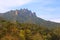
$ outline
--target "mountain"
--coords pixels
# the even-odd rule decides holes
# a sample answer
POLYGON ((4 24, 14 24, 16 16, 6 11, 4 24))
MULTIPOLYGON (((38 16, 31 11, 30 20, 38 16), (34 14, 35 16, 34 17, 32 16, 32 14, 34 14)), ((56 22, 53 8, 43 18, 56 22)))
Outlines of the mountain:
POLYGON ((58 27, 59 26, 60 28, 60 23, 50 22, 52 21, 47 21, 41 18, 37 17, 35 12, 31 12, 30 10, 26 9, 21 9, 19 10, 12 10, 5 13, 0 13, 0 17, 2 17, 6 20, 13 22, 17 22, 16 21, 20 23, 27 23, 32 24, 36 24, 50 28, 51 27, 58 27))

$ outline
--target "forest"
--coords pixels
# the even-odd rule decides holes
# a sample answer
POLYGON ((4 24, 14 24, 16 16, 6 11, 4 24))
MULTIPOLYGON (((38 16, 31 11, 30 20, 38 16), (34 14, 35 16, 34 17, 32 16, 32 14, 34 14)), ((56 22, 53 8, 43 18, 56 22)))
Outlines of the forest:
POLYGON ((11 22, 4 20, 0 20, 0 40, 60 40, 60 28, 54 28, 50 29, 46 27, 39 25, 34 24, 22 23, 15 22, 11 22))

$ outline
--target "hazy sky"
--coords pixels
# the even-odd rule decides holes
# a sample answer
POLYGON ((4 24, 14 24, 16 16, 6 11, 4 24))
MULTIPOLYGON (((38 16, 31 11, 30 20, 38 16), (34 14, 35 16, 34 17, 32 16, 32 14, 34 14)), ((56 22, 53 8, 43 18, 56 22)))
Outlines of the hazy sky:
POLYGON ((4 12, 11 10, 17 9, 26 8, 34 12, 36 12, 37 16, 46 20, 52 20, 50 21, 60 22, 60 0, 0 0, 0 11, 1 13, 4 12))

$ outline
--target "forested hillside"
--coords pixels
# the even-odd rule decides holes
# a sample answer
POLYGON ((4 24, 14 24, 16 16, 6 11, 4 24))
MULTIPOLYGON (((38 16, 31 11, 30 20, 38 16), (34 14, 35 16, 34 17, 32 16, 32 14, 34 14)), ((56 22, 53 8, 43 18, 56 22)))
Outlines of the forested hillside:
POLYGON ((49 29, 43 26, 34 24, 25 23, 11 22, 7 21, 2 18, 0 18, 1 19, 0 22, 0 40, 60 40, 60 27, 59 29, 57 28, 49 29))

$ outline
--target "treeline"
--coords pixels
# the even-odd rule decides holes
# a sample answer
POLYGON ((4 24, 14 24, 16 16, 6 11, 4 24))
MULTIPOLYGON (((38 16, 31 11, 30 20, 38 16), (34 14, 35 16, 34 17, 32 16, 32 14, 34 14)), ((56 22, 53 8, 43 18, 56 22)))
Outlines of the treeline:
POLYGON ((0 40, 60 40, 60 28, 56 27, 58 28, 49 29, 40 25, 33 24, 23 23, 14 22, 13 24, 13 22, 9 22, 4 20, 0 20, 0 40))

